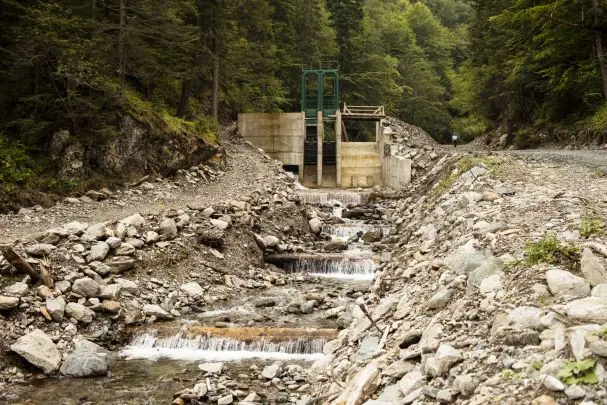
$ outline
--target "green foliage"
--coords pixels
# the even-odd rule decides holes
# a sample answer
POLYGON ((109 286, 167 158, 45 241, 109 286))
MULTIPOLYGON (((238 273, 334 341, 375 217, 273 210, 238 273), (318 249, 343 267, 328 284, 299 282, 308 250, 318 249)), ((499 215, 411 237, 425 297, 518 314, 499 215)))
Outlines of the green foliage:
POLYGON ((499 171, 502 166, 502 162, 492 157, 488 156, 476 157, 471 156, 467 156, 460 159, 456 164, 456 168, 462 173, 466 172, 479 165, 485 166, 488 170, 494 174, 499 171))
POLYGON ((531 365, 534 370, 538 371, 542 368, 543 364, 541 361, 534 361, 531 365))
POLYGON ((17 186, 23 184, 32 178, 34 174, 31 168, 32 164, 31 160, 28 155, 26 149, 22 144, 16 143, 10 143, 6 138, 4 134, 0 132, 0 187, 4 187, 8 192, 17 186))
POLYGON ((596 360, 592 359, 587 359, 580 361, 569 361, 562 369, 558 371, 557 376, 562 381, 568 385, 579 384, 598 384, 598 378, 596 374, 596 360))
POLYGON ((582 237, 588 238, 592 236, 598 236, 604 234, 606 227, 605 221, 597 211, 593 204, 590 203, 585 206, 581 216, 581 220, 579 232, 582 237))
POLYGON ((558 264, 562 265, 570 269, 574 270, 579 267, 580 254, 579 249, 573 246, 561 244, 554 233, 548 232, 537 242, 532 242, 527 244, 525 248, 527 265, 534 265, 539 263, 558 264))

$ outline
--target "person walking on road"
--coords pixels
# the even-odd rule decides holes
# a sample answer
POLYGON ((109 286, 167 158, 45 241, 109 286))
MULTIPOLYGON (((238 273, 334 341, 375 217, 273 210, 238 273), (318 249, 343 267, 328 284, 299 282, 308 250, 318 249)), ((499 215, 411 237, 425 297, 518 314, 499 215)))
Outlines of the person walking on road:
POLYGON ((458 135, 454 134, 452 136, 452 142, 455 149, 457 146, 458 141, 459 139, 458 135))

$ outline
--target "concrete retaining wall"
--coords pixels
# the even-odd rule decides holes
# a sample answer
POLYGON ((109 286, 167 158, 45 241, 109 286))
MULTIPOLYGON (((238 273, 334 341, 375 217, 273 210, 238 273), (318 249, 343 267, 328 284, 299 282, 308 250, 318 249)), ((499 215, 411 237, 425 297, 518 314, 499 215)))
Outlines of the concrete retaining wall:
POLYGON ((340 160, 341 182, 341 187, 347 188, 358 187, 371 187, 382 183, 382 166, 381 164, 378 143, 374 142, 341 142, 340 160))
POLYGON ((393 156, 389 154, 389 148, 386 148, 386 139, 391 135, 392 131, 390 127, 382 128, 379 140, 379 147, 381 154, 382 178, 383 184, 391 187, 397 190, 409 184, 411 180, 412 160, 397 156, 393 156))
POLYGON ((238 119, 239 132, 255 146, 262 149, 271 156, 287 165, 299 166, 300 175, 303 175, 305 131, 305 116, 303 112, 301 113, 247 113, 239 114, 238 119))

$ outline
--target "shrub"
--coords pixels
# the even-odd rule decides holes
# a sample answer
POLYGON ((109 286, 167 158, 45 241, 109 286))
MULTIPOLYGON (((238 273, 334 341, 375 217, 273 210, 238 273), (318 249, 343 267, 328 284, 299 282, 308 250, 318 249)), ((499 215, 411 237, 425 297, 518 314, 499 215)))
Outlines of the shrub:
POLYGON ((18 185, 25 183, 33 177, 33 172, 31 168, 32 162, 27 153, 26 147, 19 143, 10 143, 2 133, 0 133, 0 183, 9 191, 18 185))
POLYGON ((532 242, 527 244, 525 249, 527 264, 534 265, 539 263, 558 264, 562 265, 574 271, 579 267, 580 257, 579 249, 573 246, 563 245, 559 242, 555 234, 548 232, 537 242, 532 242))
POLYGON ((593 358, 580 361, 570 361, 557 373, 557 377, 567 384, 569 385, 578 384, 598 384, 598 379, 595 370, 596 362, 593 358))

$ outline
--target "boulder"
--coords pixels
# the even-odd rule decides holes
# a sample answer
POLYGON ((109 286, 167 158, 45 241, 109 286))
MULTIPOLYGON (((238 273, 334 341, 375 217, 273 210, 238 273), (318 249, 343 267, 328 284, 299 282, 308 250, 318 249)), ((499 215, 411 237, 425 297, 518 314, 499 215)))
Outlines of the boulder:
POLYGON ((19 282, 11 284, 4 289, 5 294, 16 297, 21 297, 26 294, 29 289, 29 285, 24 282, 19 282))
POLYGON ((205 372, 215 374, 221 374, 223 369, 224 364, 220 362, 206 362, 208 363, 203 363, 198 365, 198 369, 205 372))
POLYGON ((190 282, 184 284, 180 286, 180 290, 190 297, 199 297, 203 295, 204 294, 204 290, 200 285, 199 283, 195 282, 190 282))
POLYGON ((230 224, 227 222, 223 220, 219 219, 211 219, 210 221, 213 226, 220 230, 226 230, 229 226, 230 224))
POLYGON ((103 261, 109 252, 111 247, 106 242, 100 241, 102 242, 98 242, 92 246, 88 257, 88 261, 91 262, 99 261, 103 261))
POLYGON ((17 297, 4 296, 0 296, 0 311, 4 311, 9 310, 15 308, 19 305, 20 299, 17 297))
POLYGON ((145 316, 154 316, 158 319, 163 320, 168 320, 173 319, 173 316, 167 312, 158 305, 154 304, 145 304, 142 310, 145 316))
POLYGON ((381 229, 376 229, 368 231, 362 236, 362 240, 367 243, 373 243, 381 241, 383 237, 383 233, 381 229))
POLYGON ((41 243, 40 244, 36 244, 31 246, 26 247, 26 253, 32 256, 39 257, 46 256, 50 255, 51 252, 57 248, 53 245, 51 244, 47 244, 41 243))
POLYGON ((550 292, 557 297, 565 297, 582 298, 590 295, 590 287, 583 278, 574 275, 567 271, 556 269, 551 269, 546 272, 546 279, 550 292))
POLYGON ((565 310, 567 315, 571 321, 581 323, 602 324, 607 323, 607 298, 601 297, 587 297, 569 302, 565 307, 565 310))
POLYGON ((72 292, 81 296, 88 298, 92 297, 96 297, 101 293, 101 289, 98 283, 94 280, 88 277, 78 279, 73 283, 72 288, 72 292))
POLYGON ((274 364, 264 367, 263 372, 262 370, 262 375, 265 379, 270 380, 277 377, 281 367, 281 363, 274 363, 274 364))
POLYGON ((95 313, 81 304, 73 302, 69 302, 65 309, 67 315, 75 319, 80 322, 84 323, 88 323, 92 322, 95 313))
POLYGON ((159 231, 158 233, 166 238, 174 238, 177 236, 178 232, 177 226, 175 221, 171 218, 166 218, 160 223, 159 227, 159 231))
POLYGON ((493 275, 500 273, 504 266, 504 262, 502 259, 490 256, 477 268, 469 273, 467 282, 469 286, 480 287, 481 282, 486 278, 493 275))
POLYGON ((331 405, 352 404, 361 404, 375 392, 379 386, 379 370, 375 364, 370 364, 361 369, 351 378, 346 386, 342 391, 339 397, 332 402, 331 405))
POLYGON ((441 287, 438 292, 437 292, 430 298, 426 304, 426 307, 430 309, 439 309, 445 307, 450 301, 453 294, 453 290, 447 287, 441 287))
POLYGON ((433 377, 438 377, 447 374, 451 367, 463 359, 463 357, 459 350, 456 349, 451 346, 445 344, 441 344, 438 349, 435 355, 428 358, 426 361, 424 368, 427 374, 433 377))
POLYGON ((425 384, 425 379, 423 375, 420 371, 416 370, 407 373, 398 383, 399 388, 402 394, 405 396, 409 395, 412 392, 421 387, 425 384))
POLYGON ((214 248, 219 249, 223 248, 225 241, 225 233, 219 229, 213 228, 204 228, 196 230, 198 242, 210 247, 214 248))
POLYGON ((21 356, 30 363, 41 369, 46 373, 50 373, 58 369, 61 363, 61 354, 52 340, 47 334, 37 329, 32 332, 19 338, 15 343, 10 346, 10 349, 21 356))
POLYGON ((309 220, 309 224, 310 228, 313 233, 318 234, 320 233, 322 229, 322 225, 323 225, 321 220, 317 218, 313 218, 309 220))
POLYGON ((131 257, 127 256, 115 256, 108 260, 106 264, 111 268, 112 273, 121 273, 125 271, 129 270, 135 267, 136 263, 135 259, 131 257))
MULTIPOLYGON (((475 247, 479 242, 473 239, 461 246, 449 255, 445 260, 445 264, 458 274, 468 274, 480 267, 488 258, 485 254, 477 250, 475 247)), ((484 276, 478 281, 480 282, 484 276)))
POLYGON ((591 249, 585 248, 583 251, 581 259, 581 271, 587 281, 592 284, 595 285, 607 283, 607 271, 604 265, 600 259, 594 255, 591 249))
POLYGON ((98 223, 88 227, 85 232, 84 237, 90 240, 100 240, 104 238, 106 233, 106 225, 103 223, 98 223))
POLYGON ((343 242, 336 241, 334 242, 330 242, 324 245, 323 250, 326 252, 340 252, 344 251, 348 249, 348 244, 343 242))
POLYGON ((60 369, 61 374, 74 377, 80 377, 103 376, 108 373, 107 351, 101 347, 91 342, 85 340, 77 341, 74 351, 66 357, 60 369))
POLYGON ((541 324, 540 320, 544 313, 541 309, 535 307, 527 306, 524 306, 513 309, 508 316, 508 320, 510 324, 521 327, 530 329, 534 329, 541 328, 541 324))
POLYGON ((59 322, 63 320, 65 312, 65 308, 66 304, 64 298, 47 298, 45 305, 47 311, 53 320, 59 322))

